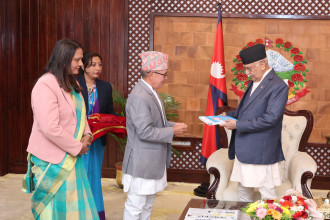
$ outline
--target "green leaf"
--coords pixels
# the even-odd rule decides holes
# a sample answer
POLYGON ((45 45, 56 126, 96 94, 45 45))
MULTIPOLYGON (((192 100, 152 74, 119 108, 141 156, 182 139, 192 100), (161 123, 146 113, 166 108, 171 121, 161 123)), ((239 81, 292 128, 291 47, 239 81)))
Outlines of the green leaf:
POLYGON ((303 79, 303 82, 307 82, 307 79, 303 79))
POLYGON ((303 89, 304 85, 303 82, 300 82, 300 85, 303 89))
POLYGON ((113 98, 113 102, 115 110, 115 112, 121 116, 126 116, 126 112, 125 110, 126 106, 127 98, 124 97, 123 93, 121 93, 116 89, 114 87, 112 92, 113 98))
POLYGON ((296 85, 294 88, 295 90, 299 90, 299 89, 296 85))
POLYGON ((176 156, 180 157, 181 156, 181 152, 175 148, 173 147, 171 148, 172 152, 176 154, 176 156))
POLYGON ((235 73, 236 74, 239 72, 236 70, 235 73))
POLYGON ((291 54, 291 57, 295 56, 295 54, 291 54))
POLYGON ((307 64, 307 60, 306 62, 305 58, 302 62, 306 64, 307 64))
POLYGON ((302 72, 302 75, 305 76, 306 76, 305 72, 302 72))
POLYGON ((236 62, 237 60, 237 58, 234 58, 233 62, 236 62))
POLYGON ((244 89, 246 87, 243 85, 239 88, 244 89))
POLYGON ((299 54, 303 54, 300 50, 299 54))
POLYGON ((295 73, 294 70, 292 70, 290 71, 280 72, 276 72, 277 75, 282 79, 291 79, 293 74, 295 73))
POLYGON ((162 100, 164 104, 166 118, 170 121, 175 119, 178 117, 177 110, 181 109, 180 108, 181 103, 176 101, 174 97, 168 94, 164 93, 160 93, 159 95, 162 100))
POLYGON ((236 81, 237 79, 235 76, 232 81, 236 81))
POLYGON ((235 83, 235 85, 236 87, 239 83, 238 79, 235 83))
POLYGON ((296 81, 293 83, 297 86, 299 83, 300 82, 296 81))
POLYGON ((230 70, 233 71, 237 68, 234 67, 230 70))
POLYGON ((306 68, 305 71, 308 72, 309 72, 309 69, 306 68))
POLYGON ((296 61, 295 60, 293 64, 295 65, 299 62, 296 61))
POLYGON ((127 136, 124 136, 121 138, 114 134, 115 133, 108 132, 109 135, 116 141, 120 148, 123 154, 125 152, 125 148, 127 140, 127 136))

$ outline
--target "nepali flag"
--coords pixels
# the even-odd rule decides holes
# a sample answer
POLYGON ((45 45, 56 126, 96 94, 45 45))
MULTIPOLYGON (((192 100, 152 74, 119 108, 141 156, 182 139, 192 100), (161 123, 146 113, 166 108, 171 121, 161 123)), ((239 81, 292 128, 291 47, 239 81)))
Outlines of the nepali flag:
MULTIPOLYGON (((206 114, 208 116, 215 116, 217 109, 221 106, 227 106, 227 93, 225 73, 224 50, 223 41, 222 20, 221 9, 221 5, 219 2, 218 19, 216 34, 214 44, 211 69, 210 76, 208 96, 206 114)), ((205 124, 202 144, 201 155, 201 163, 205 165, 208 158, 212 153, 220 148, 220 138, 215 126, 210 126, 205 124)))

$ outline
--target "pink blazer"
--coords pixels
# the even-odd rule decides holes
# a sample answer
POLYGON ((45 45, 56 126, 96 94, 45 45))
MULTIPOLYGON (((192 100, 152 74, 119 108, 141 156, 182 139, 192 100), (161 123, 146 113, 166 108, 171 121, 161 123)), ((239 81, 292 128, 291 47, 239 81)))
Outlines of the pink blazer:
MULTIPOLYGON (((46 73, 36 83, 32 91, 31 102, 34 120, 27 151, 42 160, 56 164, 60 163, 63 159, 66 153, 67 152, 74 156, 78 155, 82 147, 82 143, 74 138, 74 134, 77 121, 75 107, 71 98, 71 94, 61 89, 55 76, 50 73, 46 73)), ((84 134, 91 132, 87 122, 87 117, 86 121, 84 134)))

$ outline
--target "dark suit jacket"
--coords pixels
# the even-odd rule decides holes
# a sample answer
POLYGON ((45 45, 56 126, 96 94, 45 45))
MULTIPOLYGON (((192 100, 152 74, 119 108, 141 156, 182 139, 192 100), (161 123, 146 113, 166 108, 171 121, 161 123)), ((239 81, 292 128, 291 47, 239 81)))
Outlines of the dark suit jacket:
MULTIPOLYGON (((112 87, 110 83, 102 80, 96 79, 96 87, 98 92, 99 106, 99 113, 110 114, 115 114, 113 106, 112 93, 112 87)), ((84 75, 78 75, 77 80, 83 89, 81 93, 82 93, 85 102, 86 108, 86 113, 88 113, 89 109, 88 100, 88 96, 87 87, 84 75)), ((104 146, 106 143, 106 136, 102 136, 102 142, 104 146)))
POLYGON ((284 160, 284 156, 282 151, 281 136, 283 114, 288 97, 288 86, 272 69, 255 90, 251 96, 252 83, 251 81, 237 109, 238 110, 227 112, 227 115, 237 119, 236 130, 233 130, 229 149, 229 158, 234 159, 235 155, 240 162, 250 164, 272 164, 284 160))

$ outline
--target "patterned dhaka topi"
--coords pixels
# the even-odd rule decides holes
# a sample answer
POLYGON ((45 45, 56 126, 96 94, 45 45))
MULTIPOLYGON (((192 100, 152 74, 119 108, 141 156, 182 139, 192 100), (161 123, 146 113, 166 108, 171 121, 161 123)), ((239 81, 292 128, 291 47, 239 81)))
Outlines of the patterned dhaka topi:
POLYGON ((140 54, 139 55, 142 61, 142 65, 141 69, 146 71, 157 70, 167 70, 168 68, 168 55, 161 52, 153 51, 147 51, 140 54))

